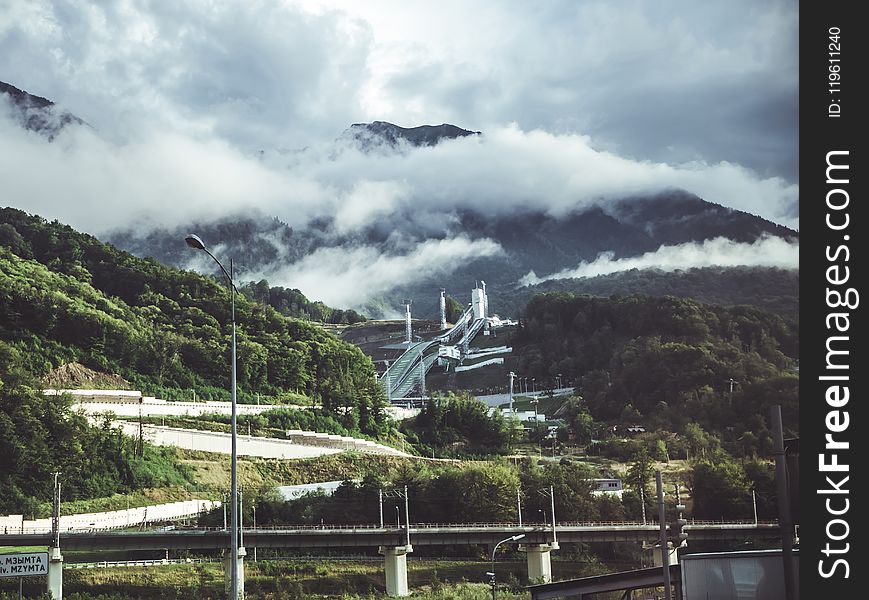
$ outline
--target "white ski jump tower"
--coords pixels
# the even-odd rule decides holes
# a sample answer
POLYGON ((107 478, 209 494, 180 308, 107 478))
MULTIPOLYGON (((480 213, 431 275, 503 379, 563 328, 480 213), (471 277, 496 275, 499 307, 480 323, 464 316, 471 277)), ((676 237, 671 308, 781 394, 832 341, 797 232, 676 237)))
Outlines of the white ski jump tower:
POLYGON ((406 340, 407 344, 412 344, 412 335, 411 312, 411 308, 412 300, 406 299, 404 301, 406 308, 405 322, 406 328, 406 340))
POLYGON ((487 319, 488 315, 488 302, 486 292, 486 282, 481 280, 472 291, 473 320, 487 319))
POLYGON ((440 327, 441 331, 446 330, 447 328, 446 312, 445 289, 441 287, 440 292, 439 304, 440 312, 440 327))

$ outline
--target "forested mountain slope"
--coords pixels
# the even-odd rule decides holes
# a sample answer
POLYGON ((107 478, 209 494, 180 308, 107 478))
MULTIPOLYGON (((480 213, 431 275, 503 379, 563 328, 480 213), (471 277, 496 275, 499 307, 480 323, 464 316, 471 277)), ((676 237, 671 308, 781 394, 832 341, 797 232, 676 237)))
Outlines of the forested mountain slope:
POLYGON ((798 328, 780 317, 752 307, 743 306, 723 308, 674 297, 625 296, 607 299, 551 292, 532 298, 512 345, 520 356, 519 372, 551 385, 556 376, 574 383, 596 421, 620 421, 642 424, 649 430, 685 431, 688 423, 698 423, 705 429, 752 446, 767 437, 766 415, 769 405, 781 403, 786 429, 798 432, 798 328))
MULTIPOLYGON (((0 210, 0 338, 18 351, 25 370, 39 377, 63 363, 76 361, 95 369, 119 374, 146 392, 172 397, 196 389, 201 397, 227 397, 231 330, 230 303, 224 282, 162 265, 152 259, 140 259, 63 225, 8 208, 0 210)), ((374 436, 386 425, 381 409, 384 400, 371 363, 357 347, 341 341, 307 322, 285 317, 271 307, 238 296, 236 306, 238 333, 238 384, 244 399, 258 393, 274 396, 300 394, 353 422, 348 426, 374 436)))

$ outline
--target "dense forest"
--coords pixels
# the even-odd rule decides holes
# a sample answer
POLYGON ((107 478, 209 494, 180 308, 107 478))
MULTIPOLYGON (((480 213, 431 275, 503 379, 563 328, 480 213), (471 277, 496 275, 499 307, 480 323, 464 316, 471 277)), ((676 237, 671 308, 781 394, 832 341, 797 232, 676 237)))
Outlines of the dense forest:
POLYGON ((414 417, 403 421, 400 428, 407 440, 426 456, 451 457, 457 458, 475 456, 484 456, 507 453, 513 440, 514 427, 498 412, 488 413, 486 406, 471 396, 449 394, 443 397, 431 397, 422 408, 419 414, 414 417))
MULTIPOLYGON (((225 282, 161 265, 152 259, 140 259, 65 226, 8 207, 0 210, 0 437, 2 441, 0 472, 0 506, 19 506, 49 497, 47 472, 63 470, 69 491, 83 498, 143 486, 156 477, 177 482, 184 477, 170 465, 158 465, 162 452, 154 449, 132 461, 132 443, 107 429, 88 428, 61 397, 42 397, 40 379, 55 367, 75 361, 97 371, 118 374, 144 392, 169 399, 189 397, 192 388, 200 398, 228 399, 231 334, 230 302, 225 282), (138 468, 136 460, 149 460, 149 468, 138 468), (98 452, 83 453, 85 446, 98 452)), ((260 394, 274 397, 303 395, 345 430, 376 438, 389 434, 391 426, 384 410, 385 398, 370 360, 357 347, 343 342, 306 321, 285 317, 272 307, 239 295, 236 304, 238 351, 238 381, 241 402, 260 394)))
MULTIPOLYGON (((65 226, 9 208, 0 211, 0 338, 19 349, 29 371, 40 376, 63 363, 77 361, 93 369, 120 374, 141 389, 169 398, 196 388, 200 397, 226 397, 231 324, 228 292, 224 282, 161 265, 152 259, 140 259, 65 226)), ((235 306, 238 331, 238 384, 244 398, 256 393, 276 396, 291 392, 308 396, 330 412, 359 415, 359 430, 374 435, 384 426, 383 395, 374 377, 373 365, 357 347, 342 342, 308 322, 281 316, 275 309, 239 295, 235 306)))
POLYGON ((539 295, 531 301, 513 342, 520 357, 519 371, 551 386, 560 374, 563 381, 573 383, 595 422, 642 425, 647 431, 668 431, 684 434, 691 423, 719 436, 732 452, 751 455, 769 447, 769 429, 765 418, 771 405, 781 404, 786 431, 798 431, 798 329, 782 318, 753 307, 722 308, 673 297, 650 297, 637 295, 607 299, 559 293, 539 295))
MULTIPOLYGON (((378 522, 378 490, 384 491, 384 518, 395 522, 395 506, 399 506, 404 524, 404 504, 400 494, 407 485, 413 522, 515 522, 517 518, 517 490, 526 522, 544 522, 543 511, 551 515, 548 493, 551 485, 555 494, 555 507, 558 521, 623 520, 627 517, 623 503, 613 496, 598 498, 593 496, 591 479, 600 476, 595 469, 580 463, 551 463, 540 465, 530 460, 520 461, 518 466, 503 460, 483 463, 441 464, 405 464, 394 470, 367 475, 360 481, 346 481, 332 497, 314 493, 288 504, 267 493, 257 501, 257 523, 317 523, 369 524, 378 522)), ((219 522, 223 515, 216 511, 204 520, 211 525, 219 522)))
POLYGON ((319 301, 310 301, 299 289, 291 289, 278 286, 270 286, 267 280, 263 279, 257 282, 249 282, 239 286, 239 291, 253 301, 261 304, 270 306, 283 315, 300 319, 333 324, 351 324, 367 320, 364 316, 351 309, 334 309, 319 301))
POLYGON ((669 295, 722 306, 750 305, 794 321, 798 319, 799 305, 799 274, 798 270, 744 266, 740 267, 717 267, 691 268, 669 272, 653 269, 634 269, 593 277, 551 280, 517 289, 502 301, 502 309, 509 315, 520 314, 528 302, 536 295, 555 292, 563 292, 604 297, 642 293, 651 296, 669 295))

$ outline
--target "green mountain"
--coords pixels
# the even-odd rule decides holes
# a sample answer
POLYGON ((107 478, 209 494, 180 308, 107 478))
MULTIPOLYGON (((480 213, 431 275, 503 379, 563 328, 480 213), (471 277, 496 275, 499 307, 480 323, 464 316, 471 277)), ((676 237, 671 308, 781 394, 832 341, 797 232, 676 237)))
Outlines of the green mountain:
POLYGON ((604 297, 637 294, 656 296, 668 295, 696 300, 703 303, 723 306, 750 305, 778 315, 790 321, 797 321, 799 310, 799 274, 798 270, 758 267, 709 267, 670 272, 652 269, 635 269, 593 277, 549 280, 536 285, 518 288, 509 296, 509 300, 502 308, 507 315, 520 315, 534 295, 552 292, 564 292, 604 297))
MULTIPOLYGON (((231 330, 230 303, 224 282, 162 265, 153 259, 140 259, 63 225, 10 208, 0 209, 0 340, 17 351, 25 371, 40 377, 62 364, 77 361, 92 369, 120 375, 145 392, 169 398, 190 396, 191 387, 202 397, 228 398, 231 330)), ((370 360, 355 346, 343 342, 309 322, 283 316, 272 307, 238 296, 236 306, 238 361, 238 384, 242 401, 258 394, 271 396, 302 395, 344 420, 348 429, 375 436, 385 430, 386 418, 381 410, 384 400, 370 360)))
POLYGON ((726 441, 744 443, 744 453, 759 451, 769 432, 765 422, 768 406, 781 403, 786 429, 798 432, 798 328, 776 315, 748 306, 724 308, 670 296, 654 297, 635 295, 608 299, 562 293, 537 295, 527 306, 526 315, 511 342, 518 359, 515 369, 523 376, 533 377, 544 386, 553 386, 557 377, 575 386, 595 421, 641 424, 649 431, 687 432, 691 423, 720 434, 726 441))

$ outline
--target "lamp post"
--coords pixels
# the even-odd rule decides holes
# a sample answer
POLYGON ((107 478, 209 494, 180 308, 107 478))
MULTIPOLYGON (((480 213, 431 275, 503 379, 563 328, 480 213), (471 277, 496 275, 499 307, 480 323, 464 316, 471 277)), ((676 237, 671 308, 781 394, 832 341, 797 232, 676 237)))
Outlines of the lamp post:
POLYGON ((184 239, 188 246, 194 249, 203 251, 218 265, 227 279, 230 288, 232 336, 231 341, 231 529, 231 600, 237 600, 239 591, 238 584, 239 580, 238 572, 239 537, 237 469, 237 403, 236 334, 235 311, 235 298, 237 291, 232 275, 233 262, 230 258, 230 272, 221 263, 206 247, 201 238, 194 234, 190 234, 184 239))
POLYGON ((495 553, 499 545, 505 542, 512 541, 516 541, 525 537, 525 534, 519 534, 504 539, 498 542, 493 549, 491 559, 491 571, 487 573, 490 577, 492 596, 492 600, 495 600, 496 590, 495 562, 495 553))
POLYGON ((511 371, 509 374, 509 393, 510 413, 513 414, 514 390, 514 378, 516 377, 515 373, 511 371))

